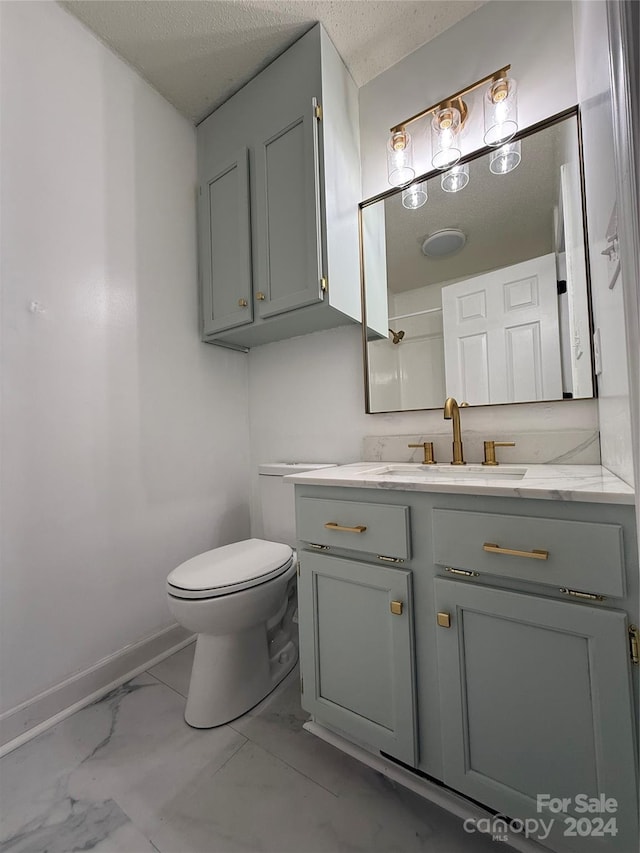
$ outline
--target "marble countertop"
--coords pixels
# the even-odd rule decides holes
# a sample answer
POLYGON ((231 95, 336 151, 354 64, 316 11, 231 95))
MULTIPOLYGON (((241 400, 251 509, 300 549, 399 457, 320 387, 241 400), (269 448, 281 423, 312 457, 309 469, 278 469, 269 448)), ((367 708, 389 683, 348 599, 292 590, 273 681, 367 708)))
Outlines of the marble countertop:
POLYGON ((634 504, 636 494, 630 486, 600 465, 504 465, 484 475, 479 465, 469 465, 467 471, 453 476, 419 464, 396 463, 395 467, 402 470, 393 471, 394 464, 381 462, 356 463, 305 473, 289 475, 285 478, 293 483, 321 486, 337 486, 457 494, 469 494, 616 504, 634 504), (522 479, 500 479, 501 467, 503 475, 527 469, 522 479))

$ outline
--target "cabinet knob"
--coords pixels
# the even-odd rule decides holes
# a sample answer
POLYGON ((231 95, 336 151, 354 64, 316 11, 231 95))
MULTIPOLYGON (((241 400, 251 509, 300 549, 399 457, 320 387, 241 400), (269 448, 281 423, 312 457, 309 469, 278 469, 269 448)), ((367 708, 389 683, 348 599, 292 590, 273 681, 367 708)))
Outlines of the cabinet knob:
POLYGON ((264 301, 266 298, 265 294, 262 292, 258 291, 256 294, 256 299, 259 301, 264 301))
POLYGON ((239 307, 244 308, 248 307, 248 302, 246 299, 242 298, 238 300, 238 303, 239 307))
POLYGON ((393 615, 402 615, 403 611, 403 602, 399 601, 390 601, 390 610, 393 615))
POLYGON ((445 628, 451 628, 451 617, 449 613, 445 612, 437 612, 437 622, 438 626, 445 628))

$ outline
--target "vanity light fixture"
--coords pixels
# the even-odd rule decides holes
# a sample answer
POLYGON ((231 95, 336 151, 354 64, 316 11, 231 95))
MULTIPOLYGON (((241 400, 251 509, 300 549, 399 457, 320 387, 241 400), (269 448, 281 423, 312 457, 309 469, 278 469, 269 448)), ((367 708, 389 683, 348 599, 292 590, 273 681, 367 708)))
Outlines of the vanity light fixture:
POLYGON ((468 108, 462 97, 487 83, 490 84, 484 99, 485 132, 484 139, 486 144, 497 148, 507 142, 517 133, 517 86, 515 81, 507 76, 511 66, 507 65, 396 125, 390 129, 390 137, 387 147, 388 181, 393 186, 407 186, 415 176, 411 138, 406 126, 431 115, 432 164, 436 169, 448 170, 456 165, 462 154, 459 137, 468 116, 468 108))
POLYGON ((510 142, 491 152, 490 156, 489 165, 491 173, 498 175, 502 175, 507 174, 515 169, 519 164, 521 160, 521 142, 518 140, 514 142, 510 142))
POLYGON ((426 182, 416 182, 402 191, 402 205, 406 208, 412 210, 418 209, 426 203, 428 198, 427 191, 427 186, 426 182))
POLYGON ((456 165, 441 176, 441 187, 444 192, 453 193, 460 191, 466 187, 469 181, 469 164, 463 164, 461 165, 456 165))

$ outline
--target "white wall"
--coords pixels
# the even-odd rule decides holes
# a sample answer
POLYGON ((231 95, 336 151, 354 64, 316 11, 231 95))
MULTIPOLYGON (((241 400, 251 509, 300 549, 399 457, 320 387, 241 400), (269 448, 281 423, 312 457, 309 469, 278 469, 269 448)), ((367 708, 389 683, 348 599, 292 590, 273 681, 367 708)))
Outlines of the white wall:
POLYGON ((2 285, 3 432, 1 622, 2 708, 9 708, 109 654, 172 623, 165 601, 164 581, 169 570, 179 562, 207 548, 241 538, 248 533, 248 469, 247 362, 245 356, 200 344, 197 331, 195 217, 195 131, 174 109, 55 3, 2 3, 2 285))
POLYGON ((613 209, 616 204, 616 182, 614 156, 612 98, 609 67, 608 36, 606 4, 600 0, 574 3, 574 20, 578 93, 582 115, 587 218, 594 315, 594 323, 600 334, 603 373, 598 377, 598 404, 601 439, 602 464, 630 484, 634 481, 629 391, 623 294, 625 286, 623 270, 613 288, 609 287, 611 276, 607 258, 601 254, 608 244, 606 238, 613 209))
MULTIPOLYGON (((486 5, 404 59, 360 89, 360 122, 363 163, 363 198, 387 189, 385 144, 390 126, 440 98, 510 61, 520 86, 519 109, 523 127, 577 104, 571 6, 570 2, 534 2, 494 2, 486 5)), ((364 415, 360 329, 350 327, 256 348, 249 354, 252 463, 279 459, 346 462, 360 459, 362 436, 441 431, 442 413, 434 411, 393 415, 364 415)), ((467 429, 485 430, 488 437, 496 430, 597 428, 597 408, 594 400, 470 409, 462 415, 467 429)), ((260 531, 256 481, 254 477, 254 530, 260 531)), ((471 135, 466 138, 471 151, 475 146, 471 135)))

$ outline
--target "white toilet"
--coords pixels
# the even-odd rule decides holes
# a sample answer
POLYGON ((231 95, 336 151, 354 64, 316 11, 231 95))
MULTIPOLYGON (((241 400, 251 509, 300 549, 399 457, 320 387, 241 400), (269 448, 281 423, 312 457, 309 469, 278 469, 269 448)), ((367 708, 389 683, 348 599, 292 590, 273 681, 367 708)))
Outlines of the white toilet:
POLYGON ((332 466, 325 465, 276 463, 258 466, 265 535, 272 541, 249 539, 205 552, 185 562, 172 571, 166 580, 170 611, 181 625, 198 634, 185 714, 186 723, 198 728, 208 728, 224 724, 246 712, 270 693, 295 665, 298 655, 297 640, 292 631, 292 621, 296 606, 296 572, 294 488, 282 478, 286 475, 332 466))

